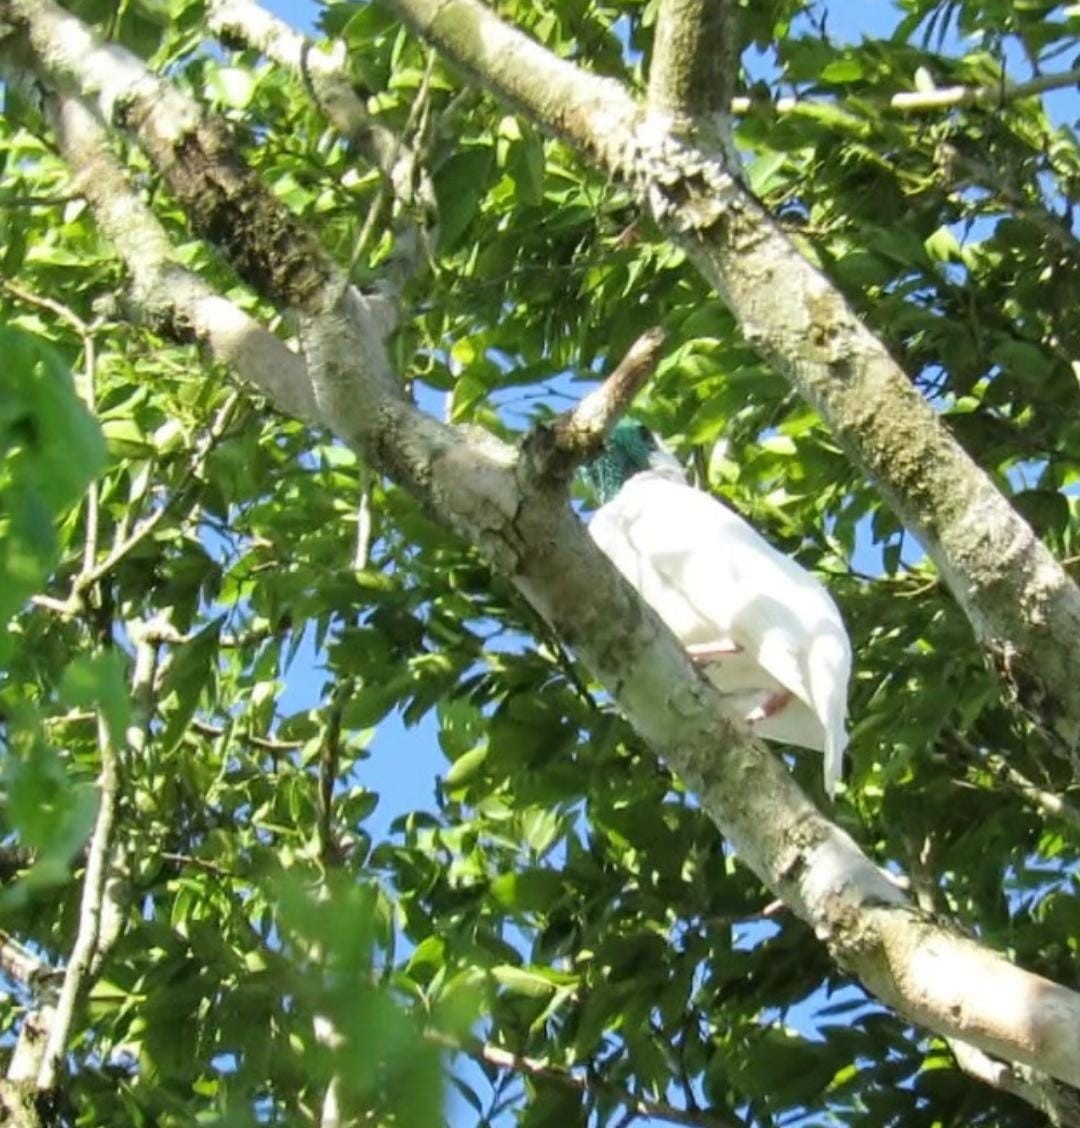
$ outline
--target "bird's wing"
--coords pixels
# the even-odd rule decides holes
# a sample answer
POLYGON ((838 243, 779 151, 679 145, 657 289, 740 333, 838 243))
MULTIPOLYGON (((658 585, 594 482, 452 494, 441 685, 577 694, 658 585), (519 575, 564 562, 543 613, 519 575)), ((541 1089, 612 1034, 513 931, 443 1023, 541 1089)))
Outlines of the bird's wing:
MULTIPOLYGON (((715 499, 693 487, 646 473, 631 479, 612 503, 597 513, 604 516, 597 541, 633 583, 628 567, 653 573, 693 608, 700 620, 711 625, 719 637, 735 639, 769 675, 818 712, 806 666, 811 640, 822 631, 846 637, 837 609, 821 583, 776 550, 747 523, 715 499), (615 556, 603 541, 618 540, 615 556), (608 535, 617 526, 618 537, 608 535)), ((645 597, 664 613, 643 587, 636 584, 645 597)), ((664 615, 677 634, 679 627, 664 615)))

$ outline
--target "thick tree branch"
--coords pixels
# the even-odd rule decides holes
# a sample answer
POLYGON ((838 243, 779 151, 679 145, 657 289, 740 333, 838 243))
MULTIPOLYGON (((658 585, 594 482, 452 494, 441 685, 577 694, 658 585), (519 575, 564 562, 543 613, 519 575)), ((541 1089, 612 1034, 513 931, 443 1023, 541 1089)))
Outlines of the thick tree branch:
POLYGON ((230 366, 241 379, 260 388, 282 411, 312 421, 317 411, 303 359, 236 305, 218 296, 202 278, 172 262, 173 249, 160 223, 141 198, 112 153, 105 130, 97 119, 78 98, 67 96, 49 101, 61 150, 92 208, 101 230, 123 258, 133 278, 133 297, 151 321, 158 323, 180 340, 194 338, 207 348, 217 360, 230 366))
POLYGON ((661 0, 658 10, 649 77, 648 102, 651 109, 659 113, 669 114, 678 122, 691 122, 695 119, 728 117, 739 64, 735 18, 736 5, 729 0, 661 0))
POLYGON ((697 148, 672 135, 665 122, 641 108, 617 82, 592 75, 555 56, 474 0, 383 0, 437 48, 543 128, 565 139, 609 172, 627 180, 648 203, 659 224, 688 254, 733 312, 746 339, 818 409, 851 459, 876 483, 891 507, 931 554, 1008 691, 1041 723, 1072 746, 1080 735, 1080 665, 1075 640, 1080 634, 1080 592, 1032 531, 951 435, 904 373, 837 290, 799 251, 730 172, 719 153, 697 148))
POLYGON ((0 928, 0 971, 15 981, 29 988, 33 987, 36 982, 58 974, 55 970, 28 949, 11 934, 0 928))
POLYGON ((7 65, 20 69, 29 55, 36 73, 51 89, 89 99, 104 121, 132 131, 196 226, 221 246, 242 278, 261 292, 311 314, 325 307, 329 292, 336 301, 347 287, 342 273, 326 256, 314 235, 263 187, 238 156, 229 131, 221 121, 204 118, 199 106, 176 86, 151 73, 137 57, 117 45, 103 43, 87 26, 51 0, 3 0, 0 10, 22 33, 5 44, 7 65))
MULTIPOLYGON (((969 1076, 1000 1091, 1009 1093, 1031 1105, 1046 1116, 1050 1125, 1074 1128, 1080 1124, 1080 1093, 1027 1066, 998 1061, 961 1038, 945 1038, 946 1042, 959 1068, 969 1076)), ((933 840, 928 837, 918 846, 909 842, 911 884, 917 901, 926 912, 937 914, 942 911, 940 892, 930 866, 930 852, 933 840)))
MULTIPOLYGON (((196 229, 217 241, 262 292, 299 306, 304 345, 321 417, 379 471, 410 490, 445 524, 477 545, 509 577, 609 689, 634 727, 683 779, 747 865, 813 927, 841 965, 860 977, 870 991, 914 1022, 1080 1085, 1080 996, 1029 972, 918 912, 843 832, 820 816, 780 762, 723 713, 723 697, 693 667, 678 642, 604 558, 570 509, 563 489, 534 479, 515 451, 492 436, 466 435, 421 414, 406 401, 384 347, 385 326, 363 296, 338 287, 339 276, 322 255, 302 268, 274 263, 274 256, 312 248, 310 238, 294 236, 297 221, 278 217, 257 180, 188 115, 167 144, 168 109, 139 94, 133 119, 151 154, 182 188, 196 229), (263 243, 254 215, 277 222, 274 237, 263 243), (238 215, 226 205, 243 200, 238 215)), ((616 83, 583 76, 501 24, 480 6, 443 0, 435 29, 474 48, 482 25, 485 52, 472 65, 492 67, 495 85, 556 114, 566 135, 587 143, 604 166, 632 172, 662 221, 704 260, 714 251, 710 240, 736 231, 754 265, 758 241, 775 247, 776 236, 709 155, 687 150, 640 116, 616 83), (585 102, 575 94, 580 81, 587 86, 585 102)), ((825 323, 839 300, 804 262, 796 269, 796 307, 779 302, 801 336, 810 336, 814 357, 786 367, 811 390, 840 376, 858 386, 863 365, 812 330, 819 304, 825 323)), ((59 80, 76 66, 87 82, 101 80, 68 50, 55 52, 49 36, 70 33, 47 1, 2 0, 0 13, 14 9, 34 26, 34 48, 54 62, 60 54, 59 80)), ((762 315, 742 284, 728 286, 729 298, 752 329, 762 315)), ((855 323, 838 334, 881 364, 884 353, 855 323)), ((768 319, 756 339, 774 349, 779 328, 768 319)), ((92 56, 95 43, 83 34, 71 40, 92 56)), ((775 280, 761 300, 776 301, 775 280)))

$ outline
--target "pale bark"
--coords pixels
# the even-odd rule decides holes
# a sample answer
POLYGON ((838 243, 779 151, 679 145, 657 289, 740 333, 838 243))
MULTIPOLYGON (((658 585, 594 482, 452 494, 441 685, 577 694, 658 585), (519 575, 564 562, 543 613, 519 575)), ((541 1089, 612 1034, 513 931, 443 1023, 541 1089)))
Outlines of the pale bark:
POLYGON ((734 24, 734 4, 727 0, 663 0, 659 3, 649 77, 648 102, 652 109, 689 122, 704 116, 728 114, 737 73, 738 60, 734 24))
MULTIPOLYGON (((180 95, 162 97, 129 57, 123 63, 132 81, 121 90, 102 76, 98 45, 47 0, 0 0, 0 12, 29 22, 37 68, 50 83, 71 83, 100 98, 104 81, 127 108, 123 117, 190 209, 193 224, 230 254, 238 271, 264 293, 299 310, 308 375, 320 417, 380 471, 412 491, 443 522, 476 545, 509 577, 610 691, 635 728, 683 779, 747 865, 810 925, 838 961, 898 1013, 933 1030, 1080 1085, 1080 995, 1016 967, 1000 955, 919 912, 843 831, 820 816, 781 764, 737 722, 724 719, 721 696, 693 667, 678 642, 603 557, 571 510, 562 488, 552 488, 531 459, 494 438, 446 426, 416 410, 406 399, 385 347, 386 320, 365 296, 350 291, 306 231, 241 167, 219 131, 207 127, 180 95), (251 215, 272 226, 276 239, 263 241, 251 215), (309 256, 303 271, 294 266, 298 255, 309 256)), ((749 293, 750 282, 786 243, 708 155, 692 154, 629 103, 617 84, 580 75, 471 4, 449 0, 430 35, 484 46, 471 65, 490 69, 489 84, 527 105, 560 108, 565 136, 588 139, 594 158, 633 176, 664 222, 719 272, 742 317, 765 351, 777 347, 779 329, 749 293), (726 258, 732 240, 740 246, 755 231, 767 252, 747 243, 751 266, 739 274, 726 258)), ((895 450, 875 429, 874 402, 857 414, 871 438, 862 444, 844 410, 853 407, 829 381, 878 381, 906 404, 890 360, 857 325, 820 276, 803 264, 794 288, 799 300, 783 307, 809 339, 785 364, 799 383, 814 393, 852 449, 868 458, 878 441, 895 450), (818 324, 836 324, 844 345, 816 337, 818 324)), ((900 494, 925 516, 934 497, 902 477, 900 494)), ((956 458, 944 431, 920 417, 946 457, 956 458)), ((987 518, 1013 517, 996 494, 987 518)), ((964 464, 977 493, 984 488, 978 472, 964 464)), ((260 388, 272 397, 271 383, 251 373, 260 388)), ((977 590, 969 603, 994 603, 977 590)), ((160 288, 148 300, 171 301, 160 288)))
POLYGON ((319 108, 338 131, 351 140, 386 177, 393 178, 401 147, 392 132, 372 120, 347 68, 347 57, 343 42, 317 46, 285 22, 252 0, 209 0, 207 15, 209 27, 218 37, 229 43, 237 41, 257 50, 283 68, 302 77, 319 108))

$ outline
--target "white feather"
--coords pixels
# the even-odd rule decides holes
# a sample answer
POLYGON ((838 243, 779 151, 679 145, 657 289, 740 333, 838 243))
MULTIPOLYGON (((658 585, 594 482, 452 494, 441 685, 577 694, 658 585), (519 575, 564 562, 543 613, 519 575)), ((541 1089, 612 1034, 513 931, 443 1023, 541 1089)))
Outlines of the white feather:
POLYGON ((613 500, 599 509, 588 526, 594 541, 686 646, 737 646, 736 652, 719 656, 705 668, 711 681, 729 697, 728 705, 745 717, 775 694, 786 690, 793 698, 779 711, 754 722, 755 731, 767 739, 824 751, 825 787, 831 796, 840 778, 846 742, 846 698, 851 665, 850 645, 837 607, 822 583, 765 541, 750 525, 714 498, 694 488, 667 467, 638 474, 628 480, 613 500))

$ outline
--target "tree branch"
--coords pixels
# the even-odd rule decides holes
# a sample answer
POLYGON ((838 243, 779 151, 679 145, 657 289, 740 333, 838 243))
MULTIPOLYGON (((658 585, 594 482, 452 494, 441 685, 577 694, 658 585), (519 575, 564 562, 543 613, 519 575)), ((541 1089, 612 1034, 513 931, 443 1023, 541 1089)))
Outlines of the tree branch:
POLYGON ((1024 1101, 1046 1116, 1050 1125, 1074 1128, 1080 1124, 1080 1099, 1075 1092, 1028 1068, 994 1060, 976 1048, 958 1039, 950 1039, 947 1043, 958 1065, 963 1072, 997 1090, 1011 1094, 1024 1101))
MULTIPOLYGON (((952 1053, 958 1067, 969 1076, 995 1089, 1012 1094, 1044 1114, 1051 1125, 1073 1128, 1080 1124, 1080 1094, 1030 1067, 996 1060, 961 1038, 946 1038, 945 1042, 952 1053)), ((909 870, 914 894, 925 911, 937 914, 942 911, 939 889, 931 871, 929 853, 932 841, 928 836, 917 850, 909 841, 909 870)))
POLYGON ((393 183, 401 145, 392 131, 373 121, 348 69, 344 44, 340 41, 324 46, 316 44, 253 0, 209 0, 207 18, 209 29, 229 46, 241 44, 254 49, 303 81, 316 105, 338 131, 356 145, 360 152, 393 183))
POLYGON ((648 88, 648 105, 655 112, 670 114, 679 122, 690 122, 699 118, 728 118, 739 65, 739 55, 735 21, 736 7, 730 0, 661 0, 657 15, 648 88))
POLYGON ((59 1068, 68 1040, 78 1001, 97 949, 107 874, 107 865, 118 798, 119 784, 118 753, 104 719, 98 719, 98 747, 101 760, 99 809, 88 852, 76 939, 69 959, 39 1068, 36 1084, 39 1091, 50 1091, 55 1087, 59 1068))
POLYGON ((217 295, 207 283, 197 275, 174 264, 172 247, 167 235, 112 154, 106 133, 97 117, 76 97, 62 96, 48 101, 63 155, 92 208, 102 232, 120 254, 133 278, 133 297, 150 319, 179 340, 194 338, 245 381, 259 388, 279 409, 302 419, 313 420, 317 412, 303 359, 233 303, 217 295))
POLYGON ((1028 777, 1007 763, 1003 757, 975 744, 956 728, 949 728, 948 736, 954 744, 972 764, 986 770, 1044 815, 1061 819, 1075 829, 1080 829, 1080 808, 1058 794, 1041 787, 1028 777))
POLYGON ((11 934, 0 928, 0 970, 12 979, 31 989, 37 982, 59 974, 56 970, 29 950, 11 934))
POLYGON ((679 1108, 668 1103, 640 1096, 615 1084, 593 1077, 576 1074, 565 1068, 475 1039, 459 1042, 438 1032, 428 1031, 425 1035, 426 1040, 449 1050, 464 1053, 475 1061, 560 1086, 585 1095, 601 1095, 617 1101, 635 1116, 645 1116, 667 1123, 708 1128, 742 1128, 743 1120, 730 1116, 719 1116, 708 1112, 679 1108))
POLYGON ((665 337, 662 329, 655 326, 639 336, 616 367, 600 386, 584 397, 574 408, 551 421, 538 423, 523 442, 523 449, 531 474, 539 481, 565 486, 579 467, 598 453, 610 431, 654 372, 665 337))
MULTIPOLYGON (((1058 89, 1080 86, 1080 68, 1062 72, 1039 75, 1020 83, 1005 83, 979 86, 957 85, 922 91, 905 91, 875 98, 871 92, 869 99, 887 109, 910 113, 934 112, 945 109, 972 106, 994 109, 1013 101, 1058 89)), ((744 115, 759 106, 765 106, 778 114, 796 113, 807 110, 812 112, 821 100, 796 97, 785 97, 771 101, 742 96, 731 99, 731 113, 744 115)))

